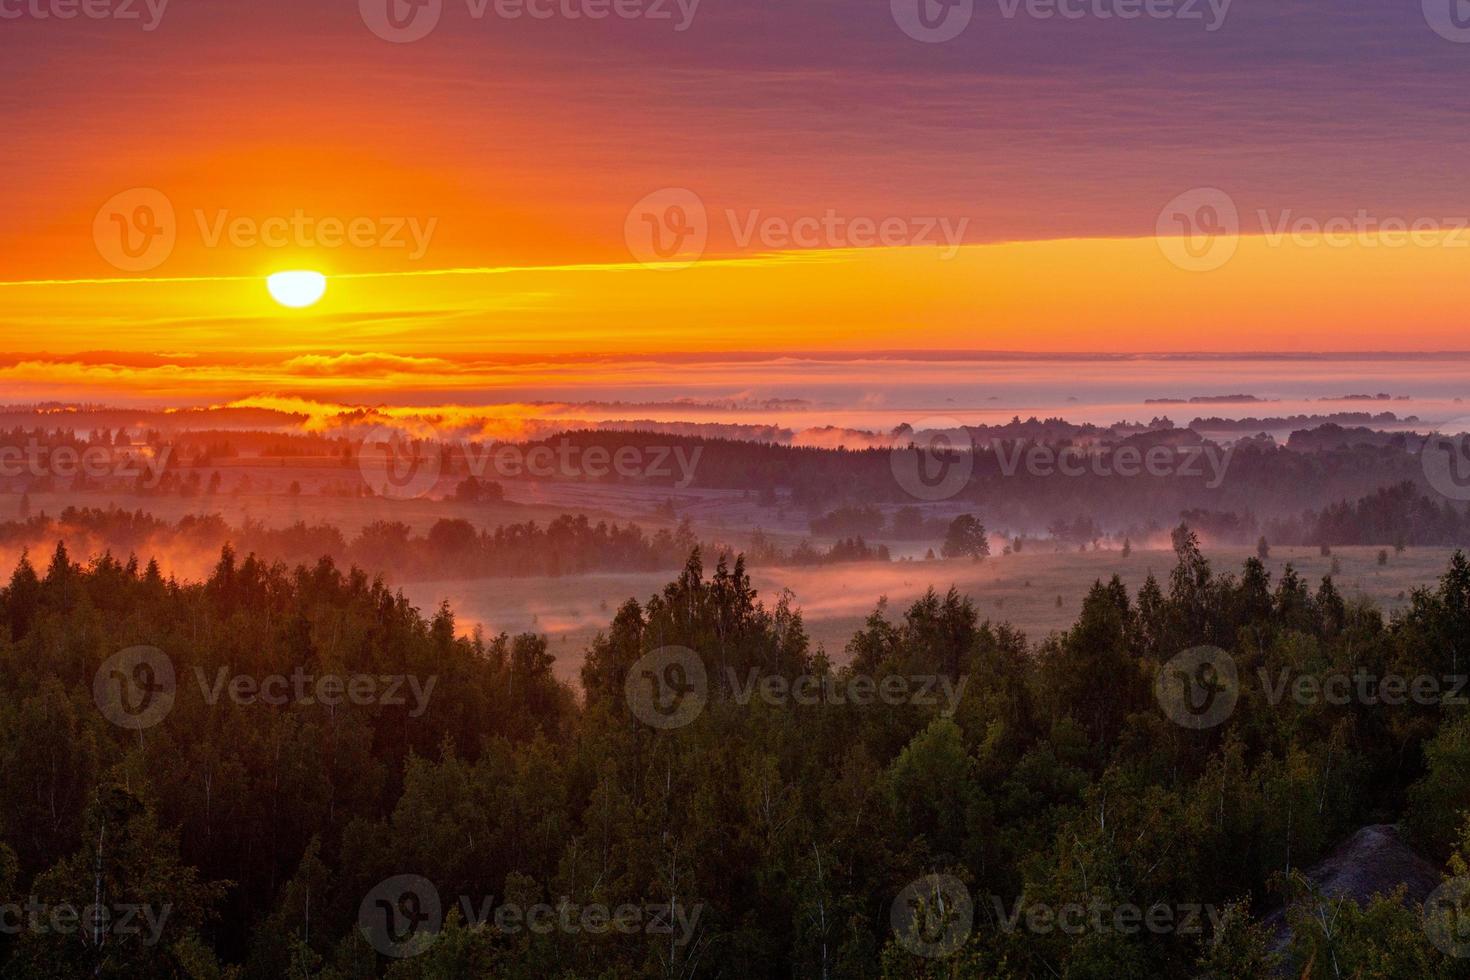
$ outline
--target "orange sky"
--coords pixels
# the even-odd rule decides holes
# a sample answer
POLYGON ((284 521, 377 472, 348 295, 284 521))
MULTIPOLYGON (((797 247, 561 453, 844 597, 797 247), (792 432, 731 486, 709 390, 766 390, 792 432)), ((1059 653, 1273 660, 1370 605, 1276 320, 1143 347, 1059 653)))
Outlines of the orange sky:
MULTIPOLYGON (((274 306, 253 271, 269 271, 273 259, 244 251, 219 256, 236 281, 151 281, 0 286, 10 349, 60 354, 94 350, 213 353, 250 351, 280 360, 307 353, 376 353, 423 359, 526 353, 764 350, 849 350, 905 348, 1054 351, 1281 350, 1289 351, 1398 349, 1408 326, 1417 349, 1463 349, 1462 326, 1470 292, 1466 253, 1446 245, 1388 248, 1295 245, 1245 237, 1226 266, 1202 273, 1171 265, 1154 239, 1088 240, 964 246, 951 258, 933 247, 791 252, 763 257, 707 259, 683 269, 649 269, 635 263, 332 279, 325 299, 310 311, 290 312, 274 306)), ((274 266, 351 273, 350 256, 296 253, 274 266)))
POLYGON ((1262 236, 1276 220, 1365 215, 1454 228, 1470 210, 1461 169, 1468 132, 1458 84, 1470 49, 1434 35, 1417 10, 1368 9, 1349 19, 1319 0, 1270 9, 1238 5, 1217 32, 1170 23, 1048 23, 980 14, 976 28, 951 44, 920 45, 896 29, 886 3, 860 9, 821 0, 787 11, 704 4, 686 31, 655 23, 474 21, 451 3, 437 32, 414 44, 389 44, 370 34, 353 3, 240 4, 177 0, 152 31, 117 23, 25 19, 2 22, 0 171, 0 349, 14 355, 96 352, 181 355, 209 368, 116 368, 90 356, 69 367, 11 357, 3 379, 193 395, 216 378, 273 387, 303 374, 301 355, 357 355, 308 369, 346 397, 428 374, 441 389, 494 387, 495 379, 460 366, 507 353, 928 349, 1163 351, 1465 349, 1467 231, 1392 248, 1370 234, 1342 244, 1262 236), (1198 187, 1224 188, 1243 234, 1229 262, 1205 272, 1180 268, 1153 237, 1172 197, 1198 187), (699 260, 678 270, 645 268, 640 208, 662 222, 691 193, 701 209, 699 260), (121 267, 105 239, 137 215, 138 188, 155 189, 171 210, 172 250, 138 268, 121 267), (279 310, 266 297, 260 277, 283 268, 316 268, 334 277, 323 303, 302 313, 279 310), (366 229, 358 242, 333 246, 315 233, 321 222, 366 229), (314 228, 262 243, 257 232, 301 217, 314 228), (891 241, 858 234, 853 222, 896 228, 891 241), (794 245, 789 226, 818 229, 794 245), (1357 69, 1371 51, 1373 78, 1357 69))

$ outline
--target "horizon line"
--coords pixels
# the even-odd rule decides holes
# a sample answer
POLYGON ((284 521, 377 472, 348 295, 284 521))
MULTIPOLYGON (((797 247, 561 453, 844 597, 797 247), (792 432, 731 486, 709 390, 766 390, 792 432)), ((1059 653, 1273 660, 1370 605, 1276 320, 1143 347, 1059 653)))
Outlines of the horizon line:
MULTIPOLYGON (((814 350, 808 349, 688 350, 535 352, 507 351, 467 355, 463 353, 443 354, 425 350, 409 356, 396 351, 325 349, 315 352, 308 348, 295 346, 272 352, 284 357, 323 356, 334 358, 358 356, 392 356, 442 360, 461 364, 559 362, 585 360, 647 361, 673 360, 744 361, 783 359, 822 361, 874 359, 895 360, 993 360, 1160 359, 1195 360, 1246 359, 1273 360, 1347 359, 1409 360, 1435 357, 1470 358, 1470 349, 1269 351, 1265 350, 1153 350, 1107 351, 1069 350, 1057 351, 972 348, 889 348, 814 350)), ((209 352, 160 354, 155 352, 96 348, 61 353, 46 350, 0 351, 0 365, 26 360, 98 362, 101 358, 150 359, 161 362, 230 363, 228 358, 248 352, 224 350, 209 352)), ((258 349, 247 353, 252 361, 260 361, 263 353, 258 349)))

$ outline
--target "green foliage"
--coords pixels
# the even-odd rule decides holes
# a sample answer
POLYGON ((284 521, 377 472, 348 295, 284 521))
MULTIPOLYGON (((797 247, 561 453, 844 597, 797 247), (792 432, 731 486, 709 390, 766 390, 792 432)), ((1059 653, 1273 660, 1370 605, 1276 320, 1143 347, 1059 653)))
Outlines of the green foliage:
POLYGON ((989 556, 990 550, 987 533, 983 524, 971 514, 964 514, 953 519, 946 533, 941 554, 946 558, 956 558, 967 557, 979 560, 989 556))
POLYGON ((1300 875, 1295 873, 1285 879, 1285 887, 1291 898, 1287 917, 1292 929, 1291 962, 1301 965, 1301 980, 1334 980, 1339 977, 1384 978, 1412 977, 1429 978, 1465 976, 1461 966, 1434 948, 1426 932, 1418 908, 1406 905, 1402 888, 1390 895, 1377 895, 1364 907, 1351 900, 1324 896, 1300 875))
POLYGON ((1202 975, 1210 980, 1254 980, 1275 974, 1280 963, 1280 955, 1272 952, 1272 931, 1266 926, 1251 919, 1248 902, 1236 901, 1228 904, 1223 910, 1219 926, 1211 937, 1198 963, 1202 975))
POLYGON ((1446 853, 1457 841, 1457 835, 1470 809, 1470 717, 1463 716, 1449 721, 1423 746, 1426 768, 1424 776, 1410 788, 1408 802, 1408 823, 1421 840, 1440 853, 1446 853))
POLYGON ((1250 915, 1286 903, 1293 963, 1309 977, 1459 976, 1397 895, 1364 904, 1322 896, 1299 874, 1365 821, 1399 816, 1459 874, 1470 868, 1462 814, 1470 808, 1470 727, 1451 704, 1380 705, 1272 695, 1348 673, 1453 674, 1470 658, 1470 564, 1457 555, 1438 587, 1418 591, 1395 620, 1286 570, 1277 582, 1255 558, 1237 575, 1215 573, 1188 528, 1179 529, 1173 573, 1131 595, 1118 579, 1094 584, 1072 628, 1034 644, 1005 625, 983 621, 967 596, 929 592, 896 615, 880 602, 835 664, 809 646, 800 615, 785 598, 761 603, 740 559, 706 570, 698 551, 659 594, 625 603, 586 651, 579 693, 559 681, 543 637, 462 635, 447 605, 425 616, 380 583, 326 561, 291 569, 225 550, 208 581, 186 585, 106 556, 81 568, 59 549, 42 575, 24 561, 0 597, 0 900, 86 906, 95 898, 170 908, 156 941, 30 930, 0 935, 0 976, 548 978, 1261 976, 1273 969, 1271 928, 1250 915), (394 704, 251 704, 204 696, 220 670, 258 677, 300 669, 313 674, 408 675, 437 681, 424 711, 394 704), (1205 643, 1230 651, 1242 680, 1238 703, 1218 728, 1186 730, 1161 713, 1151 688, 1161 664, 1205 643), (112 653, 142 643, 166 652, 179 676, 174 708, 158 726, 139 731, 108 723, 93 701, 92 677, 112 653), (698 651, 708 679, 708 703, 689 725, 665 731, 646 726, 628 704, 626 682, 646 654, 673 646, 698 651), (421 875, 442 899, 442 930, 421 955, 394 961, 373 948, 359 921, 363 903, 385 879, 421 875), (913 881, 947 874, 969 889, 974 917, 949 958, 919 957, 889 923, 895 901, 913 881), (491 912, 542 905, 579 924, 583 910, 673 905, 686 914, 679 931, 506 928, 491 912), (920 679, 953 698, 894 703, 750 698, 749 684, 771 677, 837 691, 920 679), (1197 928, 1121 929, 1115 912, 1198 907, 1197 928), (1087 910, 1080 929, 1035 928, 1033 911, 1087 910))

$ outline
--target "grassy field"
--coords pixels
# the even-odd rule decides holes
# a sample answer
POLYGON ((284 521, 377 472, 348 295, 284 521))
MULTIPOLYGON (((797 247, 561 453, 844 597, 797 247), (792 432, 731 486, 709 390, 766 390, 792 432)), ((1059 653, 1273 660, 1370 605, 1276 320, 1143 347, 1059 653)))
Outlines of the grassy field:
MULTIPOLYGON (((751 578, 768 606, 789 589, 814 642, 842 663, 846 644, 883 596, 894 619, 930 586, 942 592, 953 585, 974 599, 984 618, 1012 623, 1034 640, 1071 625, 1092 582, 1117 574, 1135 594, 1150 570, 1163 581, 1175 563, 1172 551, 1136 550, 1125 560, 1120 551, 1036 552, 993 557, 982 562, 905 560, 820 567, 754 567, 751 578)), ((462 504, 449 500, 392 500, 270 493, 189 497, 101 493, 33 495, 32 512, 58 513, 66 504, 141 509, 171 521, 190 513, 218 512, 235 525, 247 517, 278 526, 298 521, 334 523, 350 536, 372 520, 401 520, 421 534, 440 517, 463 517, 482 527, 532 520, 545 523, 564 513, 585 513, 593 520, 636 520, 650 533, 673 522, 653 513, 661 502, 673 496, 680 516, 693 517, 697 532, 706 539, 731 540, 759 525, 788 548, 803 535, 805 518, 795 511, 763 507, 739 493, 506 480, 507 501, 495 504, 462 504)), ((398 584, 426 612, 447 598, 465 630, 479 624, 489 633, 533 631, 547 635, 561 675, 574 678, 588 642, 627 598, 648 599, 676 574, 673 569, 654 573, 551 578, 415 581, 398 584)), ((1412 549, 1378 566, 1376 547, 1336 549, 1338 587, 1347 595, 1365 595, 1388 612, 1401 607, 1411 589, 1434 581, 1445 569, 1450 549, 1412 549)), ((1268 564, 1274 578, 1289 561, 1314 588, 1334 562, 1313 548, 1275 548, 1268 564)), ((1238 572, 1254 548, 1207 548, 1217 572, 1238 572)), ((926 544, 891 542, 895 556, 921 554, 926 544)), ((14 518, 19 497, 0 498, 0 519, 14 518)), ((211 567, 216 555, 201 556, 193 575, 211 567)))
MULTIPOLYGON (((754 568, 751 578, 767 605, 773 604, 783 588, 792 590, 794 604, 802 609, 809 635, 840 663, 847 643, 883 596, 888 598, 890 618, 898 618, 905 607, 930 587, 943 591, 954 585, 975 600, 984 618, 1013 623, 1034 640, 1071 625, 1092 582, 1118 574, 1134 594, 1151 571, 1164 582, 1174 563, 1173 552, 1137 550, 1126 560, 1118 551, 1075 553, 1030 553, 990 558, 983 562, 951 561, 848 564, 818 568, 754 568)), ((531 631, 547 634, 562 677, 575 677, 588 642, 628 597, 644 600, 674 576, 670 573, 595 575, 574 578, 412 582, 405 585, 406 594, 427 610, 448 598, 463 629, 479 624, 489 633, 531 631)), ((1378 548, 1339 548, 1333 553, 1341 566, 1336 582, 1346 595, 1365 595, 1389 612, 1402 606, 1413 587, 1433 583, 1446 568, 1450 549, 1411 549, 1377 565, 1378 548)), ((1274 580, 1289 561, 1314 589, 1333 563, 1315 549, 1276 548, 1268 564, 1274 580)), ((1254 549, 1219 548, 1206 551, 1217 572, 1237 572, 1254 549)))
MULTIPOLYGON (((141 510, 170 522, 191 514, 218 513, 236 527, 247 518, 278 528, 298 522, 334 524, 351 538, 365 525, 380 520, 404 522, 421 534, 440 518, 463 518, 485 528, 534 520, 543 525, 566 513, 585 514, 594 522, 601 520, 625 523, 629 518, 607 510, 568 506, 558 501, 540 501, 534 484, 517 484, 508 489, 505 502, 467 504, 449 500, 336 497, 316 494, 249 493, 186 497, 175 495, 138 495, 130 493, 36 493, 31 496, 31 513, 57 515, 67 506, 141 510)), ((19 495, 7 495, 0 507, 0 519, 18 519, 19 495)), ((636 522, 650 530, 676 523, 649 515, 639 515, 636 522)))

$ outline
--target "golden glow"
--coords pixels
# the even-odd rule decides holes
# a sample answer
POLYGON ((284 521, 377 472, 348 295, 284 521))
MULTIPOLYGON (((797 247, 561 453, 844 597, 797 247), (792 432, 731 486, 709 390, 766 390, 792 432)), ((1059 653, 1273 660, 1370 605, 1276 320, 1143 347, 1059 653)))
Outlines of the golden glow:
POLYGON ((303 308, 312 306, 320 300, 325 293, 327 282, 326 277, 320 273, 312 271, 285 271, 268 276, 266 283, 271 296, 281 305, 291 308, 303 308))
MULTIPOLYGON (((190 280, 163 276, 94 283, 0 284, 7 350, 52 354, 108 352, 189 352, 194 370, 139 365, 120 372, 94 363, 77 365, 74 379, 50 361, 0 367, 0 384, 13 385, 21 374, 51 383, 135 384, 153 391, 203 385, 211 363, 213 391, 261 393, 302 384, 389 391, 409 378, 444 389, 496 387, 471 365, 509 355, 623 354, 693 351, 816 351, 913 349, 1047 351, 1383 350, 1392 331, 1412 332, 1412 347, 1422 350, 1466 349, 1463 311, 1470 303, 1463 249, 1448 241, 1424 247, 1317 246, 1248 235, 1226 266, 1196 273, 1173 266, 1152 238, 1065 240, 964 246, 951 258, 925 248, 786 253, 732 260, 710 257, 680 272, 651 271, 627 262, 470 270, 435 266, 416 273, 344 271, 331 277, 330 318, 288 317, 255 278, 213 256, 213 268, 230 274, 190 280), (353 360, 312 361, 325 354, 351 354, 353 360), (248 337, 248 364, 238 358, 248 337)), ((314 264, 307 255, 291 263, 300 270, 314 264)))

